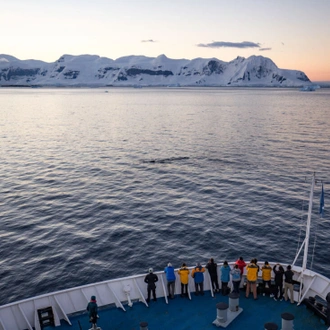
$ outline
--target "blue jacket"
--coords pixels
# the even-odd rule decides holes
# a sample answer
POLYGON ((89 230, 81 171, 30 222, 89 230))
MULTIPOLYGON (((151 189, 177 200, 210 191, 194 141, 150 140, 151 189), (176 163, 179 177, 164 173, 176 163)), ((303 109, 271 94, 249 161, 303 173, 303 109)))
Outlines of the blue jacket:
POLYGON ((222 266, 221 269, 221 281, 224 282, 229 282, 230 280, 230 271, 231 269, 229 265, 227 266, 222 266))
POLYGON ((204 277, 203 273, 205 272, 205 268, 201 266, 199 266, 195 267, 192 271, 191 275, 194 279, 195 283, 202 283, 204 281, 204 277))
POLYGON ((175 281, 176 277, 175 275, 174 268, 171 266, 167 266, 164 271, 166 274, 166 278, 168 282, 172 282, 175 281))
POLYGON ((234 268, 234 269, 230 271, 232 272, 230 272, 232 276, 232 281, 240 281, 241 279, 241 272, 239 268, 234 268))

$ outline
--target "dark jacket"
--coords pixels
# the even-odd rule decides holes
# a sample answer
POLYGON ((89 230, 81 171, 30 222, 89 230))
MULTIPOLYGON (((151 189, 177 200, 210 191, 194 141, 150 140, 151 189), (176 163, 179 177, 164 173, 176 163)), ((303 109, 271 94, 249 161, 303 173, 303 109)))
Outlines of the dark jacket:
POLYGON ((288 270, 284 272, 285 278, 285 282, 291 284, 293 284, 293 278, 294 274, 292 270, 288 270))
POLYGON ((274 281, 275 279, 275 283, 280 284, 284 283, 283 282, 284 269, 279 267, 277 269, 276 265, 277 266, 276 264, 273 268, 273 271, 275 275, 274 281))
POLYGON ((95 301, 90 301, 87 306, 87 310, 89 313, 89 317, 92 318, 96 318, 97 316, 98 307, 95 301))
POLYGON ((213 262, 212 264, 212 262, 208 262, 208 264, 206 266, 211 277, 217 277, 217 264, 213 262))
POLYGON ((326 300, 329 305, 330 303, 330 293, 329 291, 326 297, 326 300))
POLYGON ((158 281, 158 277, 157 275, 153 273, 150 273, 145 277, 144 282, 148 284, 148 288, 151 289, 155 289, 156 287, 155 283, 158 281))

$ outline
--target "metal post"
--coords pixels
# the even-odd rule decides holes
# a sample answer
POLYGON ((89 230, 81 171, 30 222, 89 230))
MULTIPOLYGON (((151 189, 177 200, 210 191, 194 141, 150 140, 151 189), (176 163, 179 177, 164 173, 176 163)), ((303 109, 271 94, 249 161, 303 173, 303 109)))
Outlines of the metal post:
POLYGON ((239 309, 239 294, 233 292, 229 294, 229 310, 233 312, 237 312, 239 309))
POLYGON ((134 306, 133 305, 133 304, 130 297, 130 293, 131 289, 129 284, 126 284, 123 288, 123 290, 127 298, 129 308, 130 307, 134 306))
POLYGON ((218 327, 220 326, 227 321, 227 316, 228 304, 223 302, 221 302, 216 305, 217 311, 217 317, 215 321, 212 323, 214 324, 218 327))
POLYGON ((282 320, 282 330, 293 330, 294 328, 293 324, 294 316, 293 314, 287 313, 283 313, 281 314, 282 320))
POLYGON ((146 322, 141 322, 140 325, 140 330, 148 330, 148 323, 146 322))
POLYGON ((264 325, 264 329, 267 330, 277 330, 278 328, 277 324, 270 322, 269 323, 265 323, 264 325))

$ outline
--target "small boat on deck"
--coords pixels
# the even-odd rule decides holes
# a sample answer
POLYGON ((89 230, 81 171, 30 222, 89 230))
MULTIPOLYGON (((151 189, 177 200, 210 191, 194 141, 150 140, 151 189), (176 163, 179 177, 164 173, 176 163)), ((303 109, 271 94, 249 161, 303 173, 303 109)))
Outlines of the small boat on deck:
MULTIPOLYGON (((155 272, 159 279, 156 290, 157 296, 157 301, 146 302, 146 285, 144 281, 145 274, 138 275, 104 281, 42 295, 0 306, 0 330, 57 330, 79 330, 91 328, 86 308, 91 296, 96 296, 99 316, 96 329, 151 329, 214 329, 221 326, 230 330, 243 329, 277 329, 281 329, 320 330, 330 327, 326 324, 327 310, 326 296, 330 290, 330 279, 314 271, 307 269, 307 263, 314 187, 317 180, 313 174, 310 196, 305 238, 292 264, 292 269, 294 273, 294 305, 288 301, 276 301, 269 296, 263 296, 259 290, 258 300, 244 298, 246 272, 241 282, 241 292, 240 296, 222 295, 213 291, 210 277, 206 270, 204 284, 204 295, 194 296, 195 289, 194 284, 190 279, 188 286, 188 297, 180 298, 180 278, 176 275, 175 292, 175 299, 168 299, 168 295, 165 275, 163 271, 155 272), (303 261, 301 266, 296 265, 297 259, 304 250, 303 261)), ((268 263, 273 267, 278 261, 268 263)), ((234 262, 228 264, 233 267, 234 262)), ((284 267, 288 264, 281 263, 284 267)))

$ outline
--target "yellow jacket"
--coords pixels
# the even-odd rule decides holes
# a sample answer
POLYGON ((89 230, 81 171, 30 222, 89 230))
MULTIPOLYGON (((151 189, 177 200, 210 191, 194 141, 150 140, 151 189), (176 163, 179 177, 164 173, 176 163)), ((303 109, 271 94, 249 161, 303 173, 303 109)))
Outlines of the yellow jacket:
POLYGON ((253 282, 257 281, 258 275, 258 266, 254 265, 256 264, 251 263, 246 267, 247 273, 246 277, 248 281, 253 282))
POLYGON ((181 267, 178 271, 179 277, 180 275, 180 280, 182 284, 188 284, 189 278, 189 274, 190 272, 188 268, 184 267, 182 269, 181 267))
POLYGON ((272 270, 271 266, 268 265, 264 265, 261 270, 262 270, 262 279, 265 281, 270 281, 271 279, 271 274, 272 270))

